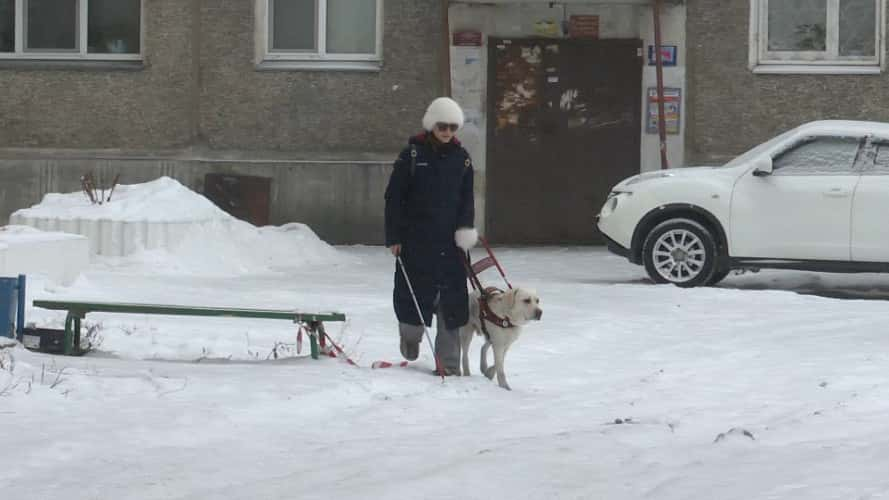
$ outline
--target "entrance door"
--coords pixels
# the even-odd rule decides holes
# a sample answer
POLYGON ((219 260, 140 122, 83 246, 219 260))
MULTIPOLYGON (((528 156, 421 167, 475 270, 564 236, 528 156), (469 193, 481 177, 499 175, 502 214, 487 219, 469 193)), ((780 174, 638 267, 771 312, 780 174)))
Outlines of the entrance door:
POLYGON ((640 171, 640 151, 642 80, 641 40, 491 39, 489 47, 487 201, 486 231, 492 241, 501 244, 602 244, 593 219, 605 201, 610 188, 619 181, 640 171))

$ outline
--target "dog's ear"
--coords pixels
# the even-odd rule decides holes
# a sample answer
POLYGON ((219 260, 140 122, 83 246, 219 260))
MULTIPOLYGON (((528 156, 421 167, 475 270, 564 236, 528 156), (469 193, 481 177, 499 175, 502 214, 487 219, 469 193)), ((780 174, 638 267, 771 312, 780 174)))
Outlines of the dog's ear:
POLYGON ((518 295, 518 289, 515 288, 508 291, 505 295, 505 300, 506 310, 511 318, 515 318, 517 310, 515 312, 517 293, 518 295))
POLYGON ((496 293, 489 296, 487 300, 487 304, 491 311, 498 315, 502 316, 506 310, 506 293, 496 293))

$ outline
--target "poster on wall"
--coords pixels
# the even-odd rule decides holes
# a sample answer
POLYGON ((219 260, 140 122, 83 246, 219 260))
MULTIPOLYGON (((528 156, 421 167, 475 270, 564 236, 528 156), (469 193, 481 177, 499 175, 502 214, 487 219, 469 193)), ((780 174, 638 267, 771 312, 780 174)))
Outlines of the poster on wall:
POLYGON ((535 35, 543 37, 556 38, 561 36, 561 32, 560 23, 551 19, 543 19, 545 20, 540 20, 534 23, 534 31, 535 35))
MULTIPOLYGON (((667 67, 677 66, 677 45, 662 45, 661 47, 662 65, 667 67)), ((656 66, 655 48, 654 45, 648 45, 648 66, 656 66)))
POLYGON ((452 97, 460 103, 464 110, 468 109, 479 110, 483 109, 484 79, 484 70, 482 64, 482 51, 481 47, 466 46, 452 47, 451 54, 452 97))
POLYGON ((599 39, 599 15, 570 15, 568 26, 569 38, 599 39))
POLYGON ((483 49, 478 46, 467 45, 451 47, 452 97, 462 106, 465 117, 465 126, 459 133, 460 140, 472 156, 478 159, 484 155, 481 148, 483 133, 482 111, 484 107, 484 100, 485 76, 483 64, 483 49))
POLYGON ((479 31, 474 31, 466 30, 464 31, 458 31, 453 33, 453 40, 452 45, 457 46, 483 46, 483 34, 479 31))
MULTIPOLYGON (((665 126, 667 134, 674 135, 678 135, 680 131, 681 109, 681 89, 677 88, 664 88, 664 98, 665 126)), ((647 110, 646 114, 647 118, 646 132, 649 134, 658 134, 658 96, 656 87, 649 87, 647 93, 647 110)))

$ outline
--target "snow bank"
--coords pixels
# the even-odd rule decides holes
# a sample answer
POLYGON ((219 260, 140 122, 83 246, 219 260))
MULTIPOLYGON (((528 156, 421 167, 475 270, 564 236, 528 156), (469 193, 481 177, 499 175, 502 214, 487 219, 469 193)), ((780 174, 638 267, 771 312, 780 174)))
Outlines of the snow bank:
POLYGON ((168 177, 164 177, 144 184, 117 186, 110 201, 99 205, 91 203, 83 192, 47 194, 39 205, 14 212, 10 218, 12 224, 26 225, 49 231, 60 231, 87 236, 91 252, 98 255, 115 256, 124 256, 144 249, 173 248, 187 235, 202 225, 215 223, 228 224, 234 219, 207 199, 168 177))
POLYGON ((39 274, 57 283, 66 285, 72 283, 75 279, 89 264, 89 247, 87 238, 78 235, 55 232, 46 232, 25 226, 0 226, 0 276, 14 276, 20 274, 31 276, 39 274))
MULTIPOLYGON (((47 218, 66 220, 73 220, 77 219, 95 221, 106 220, 140 222, 199 222, 227 219, 231 217, 206 198, 194 192, 174 179, 167 177, 163 177, 141 184, 115 186, 111 201, 98 205, 92 204, 82 191, 71 193, 52 193, 45 195, 41 203, 30 208, 16 211, 12 216, 38 219, 47 218)), ((106 198, 111 194, 106 192, 106 198)))
POLYGON ((306 265, 334 265, 342 260, 339 252, 322 240, 305 224, 293 223, 278 227, 272 226, 258 228, 240 220, 233 219, 229 221, 216 221, 195 226, 171 249, 144 249, 123 257, 104 259, 101 263, 119 268, 129 268, 132 273, 173 274, 186 274, 208 276, 226 276, 262 273, 296 268, 306 265))
POLYGON ((237 219, 220 209, 206 198, 167 176, 147 183, 117 186, 110 200, 100 205, 92 204, 84 193, 47 194, 40 204, 14 212, 10 219, 12 223, 82 235, 88 239, 91 253, 105 257, 105 264, 138 267, 138 272, 226 275, 260 272, 301 266, 307 264, 332 264, 340 258, 338 252, 317 237, 311 229, 301 224, 259 228, 237 219))

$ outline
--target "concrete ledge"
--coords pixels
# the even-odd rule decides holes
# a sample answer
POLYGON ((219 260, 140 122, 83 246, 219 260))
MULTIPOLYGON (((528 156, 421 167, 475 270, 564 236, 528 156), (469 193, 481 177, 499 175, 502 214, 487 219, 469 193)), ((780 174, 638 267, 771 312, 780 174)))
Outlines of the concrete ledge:
POLYGON ((165 176, 174 178, 194 191, 203 193, 206 173, 268 177, 271 181, 270 204, 270 225, 281 225, 294 222, 306 224, 323 240, 332 244, 382 244, 383 238, 385 189, 392 169, 395 153, 384 161, 352 160, 284 162, 266 161, 151 159, 108 159, 86 158, 71 159, 45 158, 27 158, 7 159, 0 156, 0 186, 11 187, 0 191, 0 224, 4 223, 14 211, 38 204, 45 194, 80 192, 80 177, 90 171, 105 184, 120 173, 119 183, 126 185, 146 182, 165 176))
POLYGON ((148 160, 157 161, 207 162, 220 163, 305 164, 379 164, 392 165, 397 157, 399 150, 395 149, 386 153, 349 152, 345 154, 339 152, 311 151, 258 151, 214 150, 202 148, 189 148, 174 150, 164 150, 144 151, 109 149, 18 148, 10 147, 0 147, 0 161, 7 160, 115 160, 138 161, 148 160))
POLYGON ((257 71, 345 71, 368 72, 379 72, 382 68, 382 63, 374 61, 360 62, 336 61, 308 61, 286 60, 267 60, 261 62, 256 65, 257 71))
POLYGON ((36 71, 55 70, 100 71, 140 71, 144 69, 145 65, 143 61, 99 61, 77 60, 30 60, 8 59, 0 59, 0 70, 32 70, 36 71))
MULTIPOLYGON (((10 218, 10 225, 28 226, 45 231, 59 231, 63 233, 80 235, 88 239, 89 252, 96 255, 109 256, 125 256, 140 250, 152 250, 157 249, 172 250, 189 234, 199 230, 202 226, 211 225, 214 221, 181 221, 115 220, 107 219, 95 220, 79 218, 67 219, 44 217, 35 217, 14 213, 10 218)), ((221 219, 216 223, 229 228, 230 221, 221 219)))

